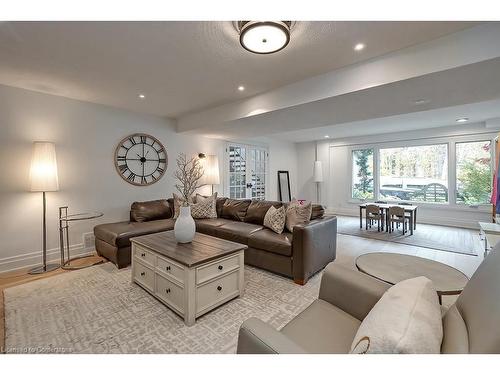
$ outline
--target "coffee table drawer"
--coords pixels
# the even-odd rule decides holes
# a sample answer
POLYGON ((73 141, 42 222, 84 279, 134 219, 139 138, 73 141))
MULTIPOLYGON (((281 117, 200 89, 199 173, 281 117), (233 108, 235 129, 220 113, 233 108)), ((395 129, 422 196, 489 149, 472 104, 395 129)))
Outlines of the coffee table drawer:
POLYGON ((157 274, 156 277, 156 295, 166 302, 166 303, 180 314, 184 313, 184 289, 169 280, 168 279, 157 274))
POLYGON ((157 270, 161 271, 161 272, 166 274, 171 277, 176 281, 182 284, 184 284, 185 271, 184 267, 166 259, 158 255, 157 260, 157 270))
POLYGON ((209 264, 201 266, 196 269, 196 283, 199 284, 203 283, 221 275, 229 272, 239 268, 239 255, 228 257, 209 264))
POLYGON ((239 275, 239 271, 235 271, 196 288, 196 313, 203 313, 218 305, 222 300, 231 298, 239 295, 239 287, 238 283, 239 275))
POLYGON ((152 252, 149 250, 135 244, 134 249, 134 256, 144 262, 154 267, 155 265, 155 261, 156 255, 152 252))
POLYGON ((137 262, 134 265, 134 280, 152 292, 154 291, 154 271, 151 269, 137 262))

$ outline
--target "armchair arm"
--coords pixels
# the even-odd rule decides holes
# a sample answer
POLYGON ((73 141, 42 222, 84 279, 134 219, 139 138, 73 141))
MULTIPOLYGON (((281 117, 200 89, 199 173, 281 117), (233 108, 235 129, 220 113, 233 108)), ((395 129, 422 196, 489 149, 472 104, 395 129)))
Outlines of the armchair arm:
POLYGON ((313 220, 306 224, 302 224, 296 225, 293 229, 293 237, 292 270, 294 281, 298 284, 304 285, 311 276, 322 269, 329 263, 335 260, 336 254, 337 228, 337 219, 334 215, 313 220))
POLYGON ((237 354, 296 354, 305 353, 304 349, 303 349, 283 334, 264 322, 256 318, 250 318, 244 322, 240 328, 239 332, 237 350, 237 354))
POLYGON ((342 266, 331 262, 325 269, 322 277, 319 295, 319 298, 332 304, 360 320, 363 320, 376 303, 391 285, 367 275, 359 271, 342 266))

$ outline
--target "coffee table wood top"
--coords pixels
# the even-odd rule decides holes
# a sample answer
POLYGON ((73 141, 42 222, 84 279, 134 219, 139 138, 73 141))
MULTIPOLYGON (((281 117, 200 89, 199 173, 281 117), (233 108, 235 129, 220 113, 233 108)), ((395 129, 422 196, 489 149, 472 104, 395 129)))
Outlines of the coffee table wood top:
POLYGON ((161 232, 132 238, 131 242, 149 249, 167 257, 187 267, 191 267, 246 249, 246 245, 241 244, 198 233, 196 233, 192 242, 184 244, 175 242, 174 231, 161 232))
POLYGON ((443 263, 416 256, 394 253, 377 252, 373 253, 363 254, 356 259, 356 266, 361 271, 376 278, 391 284, 395 284, 404 280, 420 276, 424 276, 432 281, 437 292, 441 295, 448 295, 459 294, 463 289, 469 280, 467 276, 458 270, 443 263))

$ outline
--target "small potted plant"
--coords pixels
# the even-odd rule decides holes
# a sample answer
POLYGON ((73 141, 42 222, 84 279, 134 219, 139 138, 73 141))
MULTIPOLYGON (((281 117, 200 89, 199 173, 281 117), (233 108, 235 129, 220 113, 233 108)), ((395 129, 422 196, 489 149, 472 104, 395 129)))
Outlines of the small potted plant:
POLYGON ((198 158, 194 157, 188 159, 185 154, 181 153, 177 159, 177 169, 174 174, 175 179, 179 182, 174 185, 181 195, 183 200, 180 208, 180 212, 174 226, 174 235, 178 243, 188 243, 192 241, 195 235, 195 223, 191 215, 191 208, 189 205, 190 200, 197 188, 201 187, 200 182, 203 175, 203 169, 198 158))

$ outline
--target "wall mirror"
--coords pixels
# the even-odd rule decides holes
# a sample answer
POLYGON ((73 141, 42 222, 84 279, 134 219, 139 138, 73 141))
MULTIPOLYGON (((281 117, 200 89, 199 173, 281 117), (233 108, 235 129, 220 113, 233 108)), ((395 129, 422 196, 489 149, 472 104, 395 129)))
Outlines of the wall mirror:
POLYGON ((283 202, 290 202, 291 200, 290 182, 289 177, 289 172, 287 171, 278 171, 278 180, 279 196, 279 200, 283 202))

